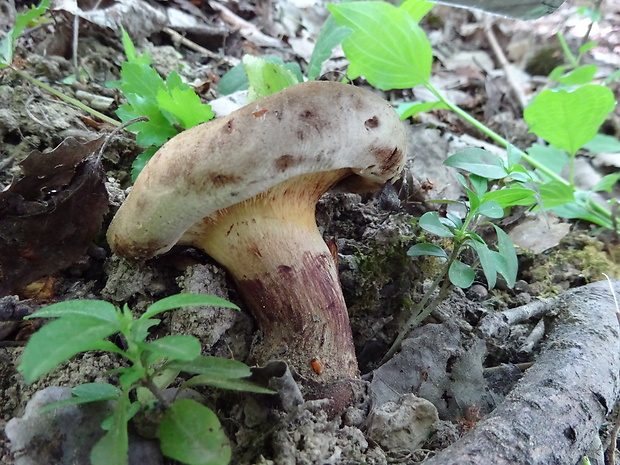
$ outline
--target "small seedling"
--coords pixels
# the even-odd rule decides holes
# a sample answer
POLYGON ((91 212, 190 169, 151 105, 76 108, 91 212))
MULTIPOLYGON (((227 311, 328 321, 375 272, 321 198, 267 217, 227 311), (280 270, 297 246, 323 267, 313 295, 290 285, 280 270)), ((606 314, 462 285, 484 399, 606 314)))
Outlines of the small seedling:
POLYGON ((136 318, 126 305, 121 309, 107 302, 94 300, 73 300, 54 304, 37 311, 27 318, 57 318, 40 328, 28 341, 19 368, 27 382, 31 383, 78 353, 94 350, 113 352, 127 360, 129 365, 112 371, 118 375, 118 386, 107 383, 90 383, 74 387, 72 391, 74 397, 47 405, 46 410, 90 402, 114 401, 113 413, 101 425, 107 432, 91 451, 91 465, 126 465, 128 450, 128 422, 140 411, 164 410, 156 432, 163 454, 181 462, 192 465, 224 465, 230 462, 231 448, 215 413, 200 403, 187 399, 168 399, 164 394, 164 388, 182 372, 197 375, 182 384, 177 393, 190 386, 205 385, 227 389, 263 393, 274 393, 248 380, 250 368, 241 362, 215 357, 201 356, 200 342, 196 338, 186 335, 170 335, 151 341, 146 341, 150 329, 161 321, 154 317, 165 311, 180 307, 204 305, 239 309, 236 305, 217 297, 192 294, 179 294, 161 300, 149 306, 144 314, 136 318), (108 339, 115 334, 122 337, 123 349, 108 339))
MULTIPOLYGON (((512 288, 516 282, 518 262, 514 245, 506 233, 496 225, 484 221, 485 218, 498 219, 504 217, 506 209, 516 205, 529 205, 535 201, 536 192, 523 184, 531 181, 531 177, 518 162, 518 156, 511 149, 507 162, 481 149, 469 149, 451 156, 445 160, 444 164, 469 173, 467 178, 459 173, 457 178, 467 192, 468 201, 463 203, 467 213, 463 218, 448 212, 444 218, 436 212, 427 212, 419 220, 419 227, 434 235, 451 240, 452 251, 448 252, 438 245, 424 242, 412 246, 406 253, 410 256, 434 256, 446 261, 421 300, 415 307, 384 359, 385 362, 398 350, 406 334, 421 323, 447 295, 450 285, 466 288, 472 285, 476 274, 474 268, 460 259, 465 251, 469 250, 477 256, 489 288, 495 287, 498 274, 503 276, 508 287, 512 288), (498 251, 492 250, 482 237, 475 232, 482 225, 490 225, 495 229, 498 251), (440 285, 439 295, 430 300, 440 285), (492 191, 489 186, 496 186, 492 191)), ((437 200, 438 203, 461 203, 448 200, 437 200)))

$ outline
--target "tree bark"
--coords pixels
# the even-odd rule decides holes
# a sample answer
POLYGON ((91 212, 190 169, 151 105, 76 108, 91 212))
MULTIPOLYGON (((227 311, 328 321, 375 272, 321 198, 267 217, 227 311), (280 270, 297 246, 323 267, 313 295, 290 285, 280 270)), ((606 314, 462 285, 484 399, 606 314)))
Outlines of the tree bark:
MULTIPOLYGON (((555 307, 558 311, 545 344, 537 360, 501 405, 479 422, 471 432, 424 463, 426 465, 571 465, 578 461, 598 433, 598 429, 614 405, 619 393, 620 345, 617 311, 609 282, 602 281, 572 290, 547 301, 547 305, 555 307)), ((620 294, 620 281, 611 281, 616 295, 620 294)))

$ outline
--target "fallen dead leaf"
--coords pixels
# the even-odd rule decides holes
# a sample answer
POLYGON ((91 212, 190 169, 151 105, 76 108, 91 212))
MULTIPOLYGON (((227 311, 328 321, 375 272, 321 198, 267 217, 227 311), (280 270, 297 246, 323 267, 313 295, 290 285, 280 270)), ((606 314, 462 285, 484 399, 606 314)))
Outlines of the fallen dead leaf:
POLYGON ((32 152, 20 165, 25 176, 14 182, 0 194, 0 297, 8 295, 42 277, 50 275, 69 266, 83 258, 89 245, 99 231, 108 206, 107 192, 104 185, 105 175, 94 154, 105 140, 101 137, 89 142, 81 143, 72 138, 66 139, 50 153, 32 152))

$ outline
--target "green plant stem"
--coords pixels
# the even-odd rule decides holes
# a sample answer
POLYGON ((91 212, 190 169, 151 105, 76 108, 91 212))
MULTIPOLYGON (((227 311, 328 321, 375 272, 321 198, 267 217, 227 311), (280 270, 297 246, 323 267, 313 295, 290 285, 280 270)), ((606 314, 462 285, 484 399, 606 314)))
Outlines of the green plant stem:
POLYGON ((579 64, 578 58, 573 54, 568 45, 566 41, 564 36, 561 31, 557 31, 557 37, 563 51, 565 55, 571 64, 572 68, 578 68, 579 64))
MULTIPOLYGON (((505 148, 511 146, 510 142, 477 120, 468 113, 456 105, 447 100, 436 88, 429 83, 425 83, 425 87, 430 91, 452 111, 476 128, 501 145, 505 148)), ((574 186, 568 181, 535 160, 525 152, 518 148, 513 146, 521 158, 551 179, 564 185, 574 189, 574 186)), ((596 214, 607 221, 611 221, 611 212, 601 205, 597 203, 588 203, 585 205, 580 205, 591 209, 596 214)))
POLYGON ((447 277, 451 264, 458 258, 462 243, 455 242, 454 247, 447 261, 441 271, 435 278, 427 291, 419 303, 413 308, 411 317, 407 321, 400 332, 392 345, 380 362, 381 365, 389 361, 392 357, 401 347, 403 341, 406 336, 411 330, 419 325, 437 306, 439 302, 443 301, 450 287, 450 281, 447 277), (431 303, 427 305, 428 300, 430 299, 441 282, 442 284, 438 296, 431 303))
POLYGON ((16 68, 11 66, 11 69, 17 73, 21 77, 31 82, 64 101, 73 105, 106 122, 115 126, 121 126, 120 122, 109 117, 89 107, 81 102, 62 93, 54 89, 48 85, 24 72, 16 68))

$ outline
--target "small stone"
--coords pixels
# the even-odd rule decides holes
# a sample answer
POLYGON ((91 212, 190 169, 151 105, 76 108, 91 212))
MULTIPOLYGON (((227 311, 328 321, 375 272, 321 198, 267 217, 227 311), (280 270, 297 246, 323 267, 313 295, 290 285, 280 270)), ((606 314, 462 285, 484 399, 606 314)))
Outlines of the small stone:
POLYGON ((404 394, 395 402, 389 401, 371 412, 368 419, 368 436, 387 450, 407 450, 412 451, 420 447, 430 436, 435 430, 439 420, 437 411, 434 405, 428 401, 411 394, 404 394))

